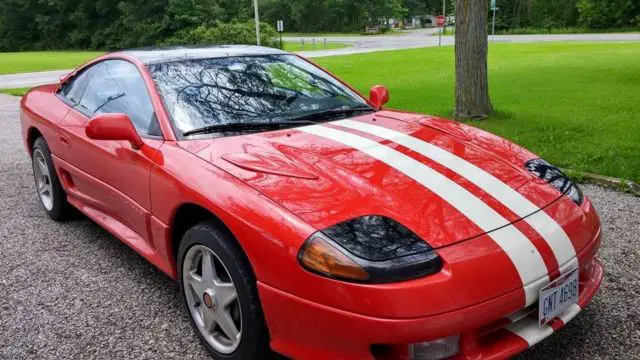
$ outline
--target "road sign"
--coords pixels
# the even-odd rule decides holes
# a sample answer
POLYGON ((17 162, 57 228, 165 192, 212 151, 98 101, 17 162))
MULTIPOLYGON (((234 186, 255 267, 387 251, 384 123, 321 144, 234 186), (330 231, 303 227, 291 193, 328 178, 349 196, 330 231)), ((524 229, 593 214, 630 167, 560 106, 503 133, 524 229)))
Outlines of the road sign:
POLYGON ((446 20, 445 16, 441 15, 436 17, 436 24, 438 27, 442 27, 445 26, 446 22, 446 20))
POLYGON ((496 0, 491 0, 490 9, 492 11, 496 10, 496 0))
POLYGON ((282 34, 284 30, 284 24, 283 20, 278 20, 277 23, 277 30, 279 34, 280 39, 279 40, 280 49, 283 49, 282 34))

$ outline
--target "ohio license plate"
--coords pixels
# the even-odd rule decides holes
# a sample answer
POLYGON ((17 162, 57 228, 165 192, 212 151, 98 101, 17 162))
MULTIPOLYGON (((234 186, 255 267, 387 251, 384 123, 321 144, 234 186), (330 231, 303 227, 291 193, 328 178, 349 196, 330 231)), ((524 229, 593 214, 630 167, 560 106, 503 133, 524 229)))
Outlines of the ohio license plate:
POLYGON ((566 311, 571 305, 578 303, 579 291, 579 276, 578 267, 541 289, 539 293, 539 325, 542 326, 553 320, 552 319, 566 311))

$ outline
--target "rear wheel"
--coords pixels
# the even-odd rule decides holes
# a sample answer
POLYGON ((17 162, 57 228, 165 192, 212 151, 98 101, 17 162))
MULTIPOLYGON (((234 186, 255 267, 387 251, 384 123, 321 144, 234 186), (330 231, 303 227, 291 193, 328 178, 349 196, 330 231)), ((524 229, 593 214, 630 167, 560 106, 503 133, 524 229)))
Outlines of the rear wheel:
POLYGON ((190 316, 190 321, 196 333, 207 349, 217 359, 260 359, 269 357, 268 335, 258 298, 255 279, 246 257, 233 238, 226 232, 221 230, 212 222, 205 222, 195 226, 186 233, 181 241, 178 255, 179 263, 179 281, 184 305, 190 316))
POLYGON ((69 217, 71 210, 70 206, 67 201, 65 193, 61 185, 53 164, 50 150, 46 142, 42 136, 35 140, 33 148, 32 163, 36 188, 39 198, 49 217, 56 221, 61 221, 69 217))

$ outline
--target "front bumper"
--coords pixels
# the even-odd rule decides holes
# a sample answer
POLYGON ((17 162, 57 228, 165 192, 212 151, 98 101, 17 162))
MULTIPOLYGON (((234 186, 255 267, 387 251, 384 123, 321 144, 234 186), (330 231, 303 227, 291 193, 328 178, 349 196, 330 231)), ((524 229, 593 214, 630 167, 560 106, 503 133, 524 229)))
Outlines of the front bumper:
POLYGON ((604 271, 599 259, 595 258, 585 267, 581 268, 580 277, 580 285, 581 289, 578 303, 543 327, 539 327, 536 317, 538 309, 536 303, 533 309, 526 309, 499 320, 485 327, 462 334, 460 346, 460 353, 452 359, 501 359, 508 358, 519 353, 540 342, 557 331, 569 322, 583 309, 589 304, 602 283, 604 271))
POLYGON ((529 316, 526 308, 513 314, 513 304, 522 302, 522 290, 514 291, 470 307, 427 317, 400 319, 379 318, 345 311, 306 300, 261 283, 258 287, 271 338, 271 345, 274 350, 296 359, 408 359, 408 344, 429 341, 453 335, 460 334, 460 351, 454 359, 502 359, 523 351, 547 337, 562 327, 590 302, 603 281, 603 267, 595 255, 600 246, 600 233, 594 240, 578 254, 580 269, 580 292, 578 305, 558 317, 547 326, 540 328, 535 319, 529 316))

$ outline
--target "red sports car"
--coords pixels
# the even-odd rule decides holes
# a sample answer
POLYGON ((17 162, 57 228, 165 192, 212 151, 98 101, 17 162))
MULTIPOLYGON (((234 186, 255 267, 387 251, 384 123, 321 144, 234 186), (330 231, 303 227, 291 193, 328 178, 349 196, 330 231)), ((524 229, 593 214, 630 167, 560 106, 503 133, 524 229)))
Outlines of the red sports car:
POLYGON ((511 142, 463 124, 429 116, 383 109, 389 95, 383 86, 372 87, 369 99, 306 59, 279 50, 247 46, 143 49, 109 53, 75 70, 57 84, 34 88, 21 101, 22 136, 32 160, 38 196, 50 218, 62 221, 74 207, 125 242, 178 283, 193 327, 206 348, 217 359, 251 359, 263 357, 271 350, 299 359, 497 359, 517 354, 549 336, 575 317, 591 300, 603 280, 603 269, 596 255, 601 239, 600 221, 592 205, 575 184, 557 168, 511 142))

